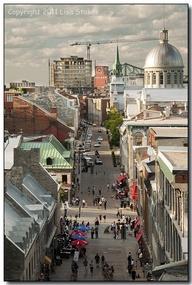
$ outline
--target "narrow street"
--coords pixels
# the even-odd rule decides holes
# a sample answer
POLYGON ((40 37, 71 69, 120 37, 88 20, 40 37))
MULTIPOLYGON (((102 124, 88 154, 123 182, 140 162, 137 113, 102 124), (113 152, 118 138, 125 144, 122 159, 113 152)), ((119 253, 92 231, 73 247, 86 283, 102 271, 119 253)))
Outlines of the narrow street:
MULTIPOLYGON (((94 267, 93 275, 90 274, 89 265, 86 272, 83 265, 83 261, 80 257, 78 262, 79 270, 77 280, 94 281, 100 281, 104 280, 101 267, 96 268, 95 261, 95 256, 97 252, 100 256, 104 255, 107 262, 114 267, 114 275, 113 280, 120 281, 132 280, 127 270, 127 257, 130 250, 135 263, 136 272, 141 277, 136 279, 136 281, 144 280, 143 274, 143 270, 140 266, 137 256, 138 244, 133 234, 130 236, 126 235, 126 240, 120 239, 114 239, 111 231, 108 233, 104 233, 104 230, 115 221, 117 222, 117 218, 116 214, 120 206, 120 200, 113 199, 114 193, 111 189, 107 190, 107 184, 111 185, 116 179, 120 172, 119 166, 114 167, 112 163, 111 151, 109 147, 105 130, 98 134, 98 128, 94 127, 91 127, 92 131, 92 152, 94 155, 94 148, 93 146, 97 137, 102 136, 103 140, 101 145, 98 149, 103 165, 95 165, 93 174, 90 173, 90 168, 87 173, 85 172, 81 173, 80 182, 81 180, 80 191, 82 192, 77 195, 86 201, 86 207, 81 209, 81 214, 79 219, 78 217, 78 222, 84 221, 85 223, 89 222, 91 226, 94 226, 95 219, 102 215, 102 218, 99 227, 99 239, 91 239, 90 231, 88 234, 88 244, 86 247, 86 254, 88 258, 88 265, 93 259, 94 267), (93 205, 93 196, 92 191, 94 185, 95 187, 95 197, 101 188, 102 194, 107 201, 107 209, 97 207, 93 205), (103 215, 106 215, 106 222, 103 218, 103 215), (88 191, 88 187, 90 187, 90 194, 88 191)), ((71 281, 71 268, 72 256, 68 259, 63 259, 61 266, 55 266, 55 272, 50 277, 51 281, 71 281)), ((68 217, 72 216, 73 221, 76 214, 79 214, 79 206, 74 206, 68 208, 68 217)), ((136 212, 131 211, 129 207, 121 210, 125 216, 136 217, 136 212)), ((64 212, 63 206, 61 205, 58 215, 58 219, 64 212)))

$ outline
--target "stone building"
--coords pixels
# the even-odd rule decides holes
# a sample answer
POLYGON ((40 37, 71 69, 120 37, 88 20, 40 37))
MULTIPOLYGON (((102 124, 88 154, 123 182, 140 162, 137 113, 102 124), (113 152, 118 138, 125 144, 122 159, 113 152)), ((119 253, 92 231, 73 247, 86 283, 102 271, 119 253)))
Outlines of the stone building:
POLYGON ((12 113, 5 117, 5 128, 11 133, 18 133, 22 131, 25 136, 30 135, 43 135, 52 134, 56 136, 59 141, 63 142, 73 134, 74 130, 73 126, 69 126, 59 119, 58 120, 57 109, 51 107, 49 111, 48 111, 37 104, 31 101, 26 98, 20 96, 18 97, 14 97, 13 102, 13 108, 12 113))
POLYGON ((94 97, 96 98, 87 98, 88 108, 88 121, 89 121, 98 125, 99 127, 107 118, 107 111, 109 108, 110 103, 110 99, 108 98, 100 98, 94 97))
MULTIPOLYGON (((53 238, 57 229, 56 212, 56 202, 58 185, 39 162, 39 149, 23 152, 21 152, 19 148, 15 148, 14 151, 13 166, 9 163, 6 162, 6 167, 5 179, 5 233, 4 231, 5 239, 5 279, 8 281, 17 281, 36 280, 39 276, 41 264, 45 262, 44 260, 48 255, 50 262, 53 257, 53 238), (13 260, 13 252, 15 258, 13 260)), ((10 154, 5 157, 6 161, 10 156, 10 154)))
POLYGON ((45 168, 54 179, 58 183, 59 187, 57 195, 57 200, 61 202, 61 198, 69 202, 70 204, 70 192, 72 184, 73 161, 72 152, 68 150, 52 135, 44 137, 38 138, 24 138, 19 148, 24 151, 34 149, 39 149, 40 151, 39 163, 45 168))
POLYGON ((70 56, 72 57, 61 58, 58 60, 54 60, 53 62, 49 62, 49 85, 61 89, 66 88, 71 90, 75 93, 82 94, 85 92, 93 90, 92 89, 92 61, 87 59, 82 58, 75 56, 70 56))

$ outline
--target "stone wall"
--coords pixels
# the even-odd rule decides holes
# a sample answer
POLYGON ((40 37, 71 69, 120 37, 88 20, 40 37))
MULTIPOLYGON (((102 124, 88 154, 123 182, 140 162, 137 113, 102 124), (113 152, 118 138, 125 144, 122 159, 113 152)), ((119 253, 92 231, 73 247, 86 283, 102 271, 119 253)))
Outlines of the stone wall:
POLYGON ((22 279, 23 272, 24 268, 24 253, 17 248, 10 240, 5 237, 4 242, 4 280, 7 281, 21 281, 22 279))
POLYGON ((39 162, 40 158, 40 150, 38 149, 32 149, 29 151, 23 150, 19 148, 15 149, 14 150, 14 173, 11 174, 13 180, 18 183, 17 185, 21 182, 21 178, 19 178, 22 166, 23 168, 23 175, 27 174, 29 172, 33 175, 36 180, 49 192, 53 195, 53 196, 57 201, 57 193, 58 185, 50 175, 47 171, 47 170, 43 168, 39 162))

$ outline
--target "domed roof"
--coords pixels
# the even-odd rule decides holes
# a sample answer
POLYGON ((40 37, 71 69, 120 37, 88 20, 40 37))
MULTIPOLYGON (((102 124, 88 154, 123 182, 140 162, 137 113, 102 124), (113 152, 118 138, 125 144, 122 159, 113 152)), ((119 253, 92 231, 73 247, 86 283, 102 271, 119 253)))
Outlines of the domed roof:
POLYGON ((147 56, 145 62, 144 68, 165 68, 184 67, 182 57, 180 53, 177 48, 168 43, 168 31, 164 29, 161 33, 161 36, 159 45, 151 50, 147 56))

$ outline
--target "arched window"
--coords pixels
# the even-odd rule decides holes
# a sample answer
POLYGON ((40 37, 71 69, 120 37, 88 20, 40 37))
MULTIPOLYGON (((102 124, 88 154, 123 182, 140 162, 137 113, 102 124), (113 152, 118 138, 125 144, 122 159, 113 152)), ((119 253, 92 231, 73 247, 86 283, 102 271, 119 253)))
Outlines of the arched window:
POLYGON ((171 74, 169 73, 167 73, 167 84, 171 84, 171 74))
POLYGON ((156 84, 156 75, 157 74, 153 73, 152 82, 152 84, 156 84))
POLYGON ((174 76, 174 84, 177 84, 177 73, 175 71, 174 76))
POLYGON ((150 83, 150 74, 148 72, 147 77, 147 85, 151 84, 150 83))
POLYGON ((135 132, 134 139, 134 145, 138 146, 142 145, 143 134, 141 132, 137 132, 136 134, 135 132))
POLYGON ((160 72, 160 84, 163 84, 163 72, 160 72))
POLYGON ((52 165, 53 161, 53 159, 49 157, 46 159, 47 166, 48 165, 52 165))

